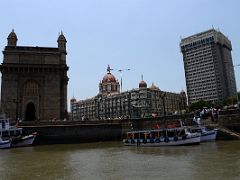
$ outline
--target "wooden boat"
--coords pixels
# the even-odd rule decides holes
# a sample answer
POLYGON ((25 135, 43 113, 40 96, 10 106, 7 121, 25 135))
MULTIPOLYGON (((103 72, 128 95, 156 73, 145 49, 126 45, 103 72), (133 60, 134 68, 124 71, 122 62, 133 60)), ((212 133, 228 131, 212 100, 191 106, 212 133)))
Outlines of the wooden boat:
POLYGON ((191 133, 188 128, 182 127, 178 127, 176 128, 164 128, 152 130, 148 130, 136 131, 127 132, 127 136, 126 137, 123 141, 124 145, 131 146, 173 146, 182 145, 199 144, 200 142, 200 133, 191 133))

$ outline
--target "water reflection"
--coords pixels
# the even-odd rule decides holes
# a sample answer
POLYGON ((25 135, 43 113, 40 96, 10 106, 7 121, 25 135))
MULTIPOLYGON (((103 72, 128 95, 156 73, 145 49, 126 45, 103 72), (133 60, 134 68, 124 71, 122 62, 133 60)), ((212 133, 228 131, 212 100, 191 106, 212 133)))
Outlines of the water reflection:
POLYGON ((239 168, 240 162, 239 158, 240 152, 240 141, 219 141, 221 142, 203 143, 200 145, 190 146, 168 147, 131 147, 123 146, 121 142, 105 142, 81 144, 59 145, 52 145, 23 148, 19 148, 0 151, 0 167, 1 179, 177 179, 182 179, 186 180, 195 179, 238 179, 240 172, 239 168))

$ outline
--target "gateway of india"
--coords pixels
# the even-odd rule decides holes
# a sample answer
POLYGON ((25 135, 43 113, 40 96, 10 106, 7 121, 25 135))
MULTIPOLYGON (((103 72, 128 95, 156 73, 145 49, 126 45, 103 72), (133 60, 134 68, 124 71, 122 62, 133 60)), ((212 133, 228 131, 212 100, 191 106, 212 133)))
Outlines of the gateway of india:
POLYGON ((14 121, 15 120, 20 118, 25 121, 44 120, 49 120, 54 118, 59 119, 67 118, 67 89, 68 79, 67 72, 69 68, 66 63, 66 45, 67 41, 62 32, 57 39, 58 47, 55 48, 51 47, 47 47, 17 46, 18 39, 16 34, 13 29, 7 39, 7 45, 3 51, 3 61, 0 66, 0 70, 2 74, 1 97, 1 109, 5 114, 8 117, 14 121))

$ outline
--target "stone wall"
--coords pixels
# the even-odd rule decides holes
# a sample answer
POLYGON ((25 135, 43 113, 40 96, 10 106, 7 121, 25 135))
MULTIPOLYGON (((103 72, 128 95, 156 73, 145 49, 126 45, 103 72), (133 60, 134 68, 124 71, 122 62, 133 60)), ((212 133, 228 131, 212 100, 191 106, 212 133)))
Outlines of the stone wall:
POLYGON ((236 110, 232 110, 222 111, 220 112, 218 124, 224 127, 228 127, 227 128, 235 131, 236 132, 240 133, 240 110, 238 109, 234 109, 236 110))
POLYGON ((23 129, 23 134, 28 134, 32 133, 36 131, 38 134, 36 139, 35 144, 66 143, 75 143, 88 142, 107 141, 120 140, 121 138, 122 127, 121 123, 117 122, 102 122, 98 124, 94 123, 95 122, 90 123, 68 122, 48 122, 44 123, 43 122, 39 123, 30 123, 32 124, 27 123, 19 124, 23 129))

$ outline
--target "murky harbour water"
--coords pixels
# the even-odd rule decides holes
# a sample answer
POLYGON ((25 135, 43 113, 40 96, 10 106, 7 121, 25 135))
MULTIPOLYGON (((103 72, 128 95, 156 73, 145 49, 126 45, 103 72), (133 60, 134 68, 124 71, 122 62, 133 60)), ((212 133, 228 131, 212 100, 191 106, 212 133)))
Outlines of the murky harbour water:
POLYGON ((170 179, 199 180, 205 180, 210 179, 223 180, 227 179, 236 180, 240 180, 240 141, 216 141, 218 142, 202 143, 201 145, 172 147, 126 147, 120 142, 104 142, 80 144, 58 145, 47 145, 14 149, 0 150, 0 179, 15 179, 19 180, 38 179, 62 179, 66 180, 85 179, 111 179, 115 180, 126 179, 161 179, 166 180, 170 179))

